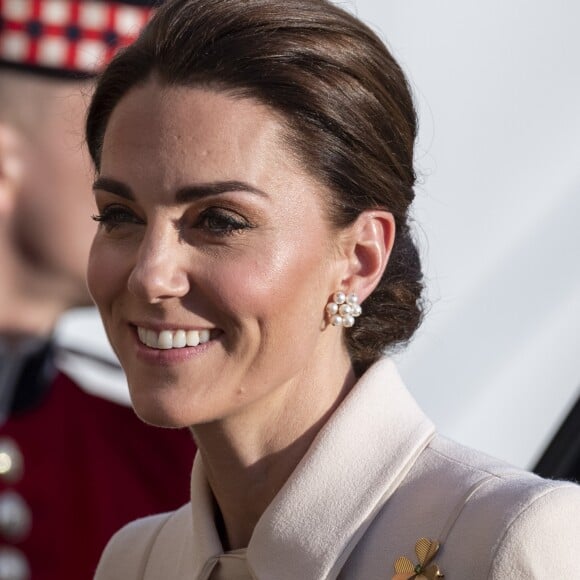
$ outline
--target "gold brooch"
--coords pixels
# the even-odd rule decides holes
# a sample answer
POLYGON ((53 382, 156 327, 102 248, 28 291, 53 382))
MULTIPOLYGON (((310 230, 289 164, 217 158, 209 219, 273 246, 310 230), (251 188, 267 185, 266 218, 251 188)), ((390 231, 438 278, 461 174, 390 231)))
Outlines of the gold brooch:
POLYGON ((432 562, 440 547, 439 542, 431 540, 427 538, 420 538, 415 545, 415 551, 419 561, 416 566, 405 556, 399 557, 394 563, 395 574, 391 580, 436 580, 444 577, 436 563, 432 562))

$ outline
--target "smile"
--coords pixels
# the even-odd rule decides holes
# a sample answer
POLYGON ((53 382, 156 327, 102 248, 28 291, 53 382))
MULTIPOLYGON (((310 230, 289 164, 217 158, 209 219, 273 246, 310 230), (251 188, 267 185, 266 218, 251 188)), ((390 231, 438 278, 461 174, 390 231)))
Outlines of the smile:
POLYGON ((140 342, 150 348, 162 350, 177 349, 188 347, 193 347, 207 343, 210 339, 210 330, 205 329, 203 330, 163 330, 159 332, 141 327, 137 327, 137 332, 140 342))

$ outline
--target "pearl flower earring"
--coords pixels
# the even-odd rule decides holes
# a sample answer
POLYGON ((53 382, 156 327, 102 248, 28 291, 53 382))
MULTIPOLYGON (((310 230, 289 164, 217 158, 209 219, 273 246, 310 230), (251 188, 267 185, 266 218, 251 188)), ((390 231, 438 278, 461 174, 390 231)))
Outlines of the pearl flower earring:
POLYGON ((342 326, 348 328, 354 325, 356 317, 360 316, 362 311, 357 293, 352 292, 347 295, 340 290, 333 295, 333 299, 326 305, 326 311, 330 318, 330 323, 334 326, 342 326))

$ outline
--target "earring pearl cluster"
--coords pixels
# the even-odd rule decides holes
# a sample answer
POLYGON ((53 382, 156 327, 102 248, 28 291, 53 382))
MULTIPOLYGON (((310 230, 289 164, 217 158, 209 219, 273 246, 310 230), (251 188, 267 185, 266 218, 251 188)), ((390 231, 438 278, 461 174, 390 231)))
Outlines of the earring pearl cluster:
POLYGON ((341 291, 337 291, 333 296, 332 300, 326 305, 326 311, 330 318, 330 323, 334 326, 342 326, 348 328, 354 325, 356 316, 357 318, 362 312, 358 296, 355 292, 347 294, 341 291))

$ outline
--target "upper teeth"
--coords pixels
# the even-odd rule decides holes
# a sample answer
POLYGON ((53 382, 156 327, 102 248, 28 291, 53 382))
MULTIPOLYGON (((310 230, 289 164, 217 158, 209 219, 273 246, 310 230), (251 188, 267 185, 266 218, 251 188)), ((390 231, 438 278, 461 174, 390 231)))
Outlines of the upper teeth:
POLYGON ((137 327, 138 335, 141 342, 151 348, 163 349, 182 348, 188 346, 195 346, 208 342, 210 338, 210 330, 164 330, 159 333, 153 330, 137 327))

